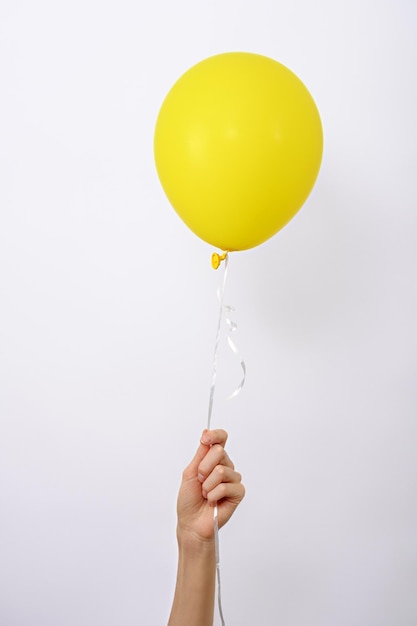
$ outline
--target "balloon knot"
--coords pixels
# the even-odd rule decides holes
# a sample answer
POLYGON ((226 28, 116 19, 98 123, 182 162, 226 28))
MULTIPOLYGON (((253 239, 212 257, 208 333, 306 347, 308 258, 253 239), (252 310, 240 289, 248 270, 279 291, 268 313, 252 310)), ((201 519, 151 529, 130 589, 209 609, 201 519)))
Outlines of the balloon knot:
POLYGON ((218 269, 222 261, 223 261, 227 258, 228 252, 226 252, 221 255, 217 253, 213 253, 211 258, 211 262, 213 269, 218 269))

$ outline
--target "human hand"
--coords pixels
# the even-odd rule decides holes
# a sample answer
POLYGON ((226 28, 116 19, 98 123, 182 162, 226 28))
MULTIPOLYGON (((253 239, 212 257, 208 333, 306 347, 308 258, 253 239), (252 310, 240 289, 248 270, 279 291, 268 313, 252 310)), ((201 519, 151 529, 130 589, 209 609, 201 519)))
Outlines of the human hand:
POLYGON ((229 519, 243 498, 246 490, 241 482, 241 476, 234 468, 233 464, 224 448, 227 440, 227 432, 220 430, 203 430, 199 447, 192 461, 183 472, 182 481, 178 496, 177 506, 178 522, 177 533, 179 540, 183 539, 188 536, 203 541, 211 541, 214 537, 214 508, 217 503, 218 526, 222 527, 229 519))

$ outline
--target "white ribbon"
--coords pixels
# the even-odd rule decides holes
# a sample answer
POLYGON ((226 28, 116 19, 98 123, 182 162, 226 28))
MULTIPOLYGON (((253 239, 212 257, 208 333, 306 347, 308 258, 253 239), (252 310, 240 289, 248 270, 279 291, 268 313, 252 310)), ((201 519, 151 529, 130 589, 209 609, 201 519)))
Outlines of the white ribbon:
MULTIPOLYGON (((240 363, 243 373, 242 381, 227 399, 235 398, 241 390, 244 384, 246 377, 246 365, 231 337, 232 333, 237 329, 237 324, 231 319, 231 314, 235 309, 228 305, 224 305, 224 296, 226 284, 228 268, 228 254, 226 254, 224 260, 225 262, 223 279, 218 292, 218 297, 220 304, 219 316, 218 321, 213 359, 211 384, 210 391, 208 412, 207 429, 210 430, 216 384, 218 361, 218 357, 223 316, 225 312, 225 319, 228 331, 227 341, 230 348, 240 359, 240 363)), ((221 593, 219 542, 218 509, 216 504, 214 508, 214 530, 215 552, 217 583, 217 594, 219 614, 222 626, 225 626, 225 624, 222 607, 221 593)))
POLYGON ((243 373, 241 381, 235 390, 229 395, 227 399, 231 399, 237 396, 240 392, 245 382, 246 376, 246 365, 237 348, 231 336, 233 332, 237 329, 237 325, 232 319, 231 314, 235 311, 234 307, 224 304, 224 297, 228 271, 228 265, 229 257, 227 253, 224 260, 224 273, 222 283, 218 290, 218 297, 220 305, 212 368, 212 375, 210 391, 207 424, 207 429, 210 430, 213 406, 217 375, 218 363, 218 356, 220 343, 223 314, 225 314, 225 320, 228 331, 227 341, 230 348, 235 355, 240 359, 240 363, 243 373))

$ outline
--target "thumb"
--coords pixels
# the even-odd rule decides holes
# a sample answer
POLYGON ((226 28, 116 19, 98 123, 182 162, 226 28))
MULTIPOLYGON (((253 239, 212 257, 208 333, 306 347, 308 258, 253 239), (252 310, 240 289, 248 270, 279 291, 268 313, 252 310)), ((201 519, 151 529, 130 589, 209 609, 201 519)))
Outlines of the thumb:
MULTIPOLYGON (((189 479, 197 476, 198 470, 199 465, 206 455, 210 448, 210 444, 203 444, 200 440, 200 444, 193 458, 189 464, 185 469, 183 473, 184 478, 189 479)), ((202 438, 207 431, 208 430, 203 430, 202 438)))

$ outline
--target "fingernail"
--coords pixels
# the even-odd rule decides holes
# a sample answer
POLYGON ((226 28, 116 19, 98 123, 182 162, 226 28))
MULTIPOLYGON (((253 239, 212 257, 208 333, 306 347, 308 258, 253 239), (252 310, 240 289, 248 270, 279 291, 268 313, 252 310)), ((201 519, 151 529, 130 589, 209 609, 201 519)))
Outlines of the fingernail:
POLYGON ((204 445, 209 445, 211 441, 210 435, 209 435, 207 430, 205 431, 204 431, 200 441, 204 445))
POLYGON ((205 480, 203 475, 199 473, 198 475, 198 479, 202 484, 204 481, 205 480))

